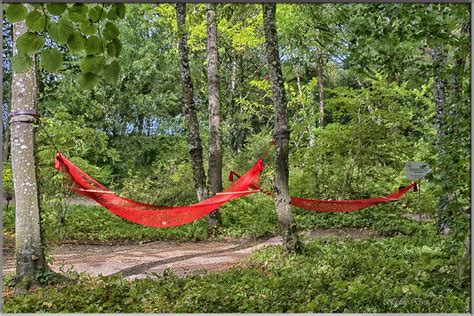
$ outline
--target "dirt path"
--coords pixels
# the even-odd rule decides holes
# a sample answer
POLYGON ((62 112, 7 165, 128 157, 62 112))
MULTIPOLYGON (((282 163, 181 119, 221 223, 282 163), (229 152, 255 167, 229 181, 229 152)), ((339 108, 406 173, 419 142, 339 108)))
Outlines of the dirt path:
MULTIPOLYGON (((71 270, 88 273, 92 275, 103 275, 108 276, 122 273, 127 279, 142 278, 152 273, 162 274, 165 269, 169 268, 179 275, 204 273, 227 270, 243 259, 249 257, 253 251, 267 246, 280 244, 280 237, 273 237, 265 240, 233 239, 221 241, 189 242, 177 243, 179 242, 157 241, 148 243, 131 245, 76 245, 66 244, 54 247, 50 251, 50 255, 53 260, 52 269, 56 271, 66 271, 71 270)), ((379 237, 376 232, 364 229, 326 229, 307 233, 303 240, 318 238, 325 238, 333 236, 344 238, 358 239, 372 237, 379 237)), ((14 273, 15 268, 12 249, 4 249, 3 273, 14 273)))

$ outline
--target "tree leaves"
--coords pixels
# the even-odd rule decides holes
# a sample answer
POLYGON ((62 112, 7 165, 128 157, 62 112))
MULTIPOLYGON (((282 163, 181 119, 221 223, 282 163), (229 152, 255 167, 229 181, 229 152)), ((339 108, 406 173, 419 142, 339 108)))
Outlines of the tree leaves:
POLYGON ((41 66, 46 70, 50 72, 56 72, 61 66, 63 61, 63 57, 59 50, 55 48, 45 49, 41 54, 41 66))
POLYGON ((97 36, 89 36, 91 37, 87 38, 85 48, 87 56, 88 55, 94 55, 102 53, 101 41, 100 40, 97 36))
POLYGON ((12 58, 11 62, 13 71, 17 73, 24 73, 28 71, 32 66, 33 65, 33 61, 31 57, 23 53, 19 53, 12 58))
POLYGON ((45 41, 44 37, 31 32, 26 32, 20 36, 17 40, 16 45, 17 43, 17 48, 19 52, 28 56, 32 56, 33 54, 38 52, 43 48, 44 42, 45 41))
POLYGON ((74 31, 71 35, 69 35, 67 42, 67 47, 73 52, 78 52, 84 49, 85 45, 86 39, 82 34, 82 33, 78 31, 74 31))
POLYGON ((46 15, 44 15, 37 11, 32 11, 27 14, 27 15, 25 19, 26 26, 27 26, 29 31, 34 32, 38 32, 43 31, 47 28, 47 24, 48 20, 46 15))
POLYGON ((48 12, 55 16, 58 16, 62 14, 67 8, 67 4, 63 3, 50 3, 46 5, 48 12))
POLYGON ((104 66, 103 76, 106 81, 111 84, 117 82, 118 78, 119 78, 120 70, 121 68, 119 63, 115 60, 113 62, 108 65, 104 66))
POLYGON ((114 23, 110 22, 107 22, 105 26, 105 28, 103 34, 105 38, 110 40, 116 38, 120 33, 119 29, 117 27, 114 23))
POLYGON ((11 23, 18 22, 24 20, 28 13, 28 11, 26 7, 21 4, 9 4, 5 9, 6 17, 11 23))
POLYGON ((117 57, 119 56, 122 49, 122 45, 121 41, 117 38, 114 38, 112 41, 107 44, 107 54, 112 57, 117 57))
POLYGON ((58 26, 57 33, 57 39, 53 38, 54 40, 58 42, 58 44, 66 44, 70 35, 74 32, 74 26, 72 22, 63 16, 58 22, 57 25, 58 26))
POLYGON ((97 85, 99 78, 96 74, 90 73, 84 73, 82 74, 81 74, 78 80, 78 82, 80 89, 84 90, 87 89, 91 89, 95 87, 97 85))
POLYGON ((83 73, 88 73, 99 74, 101 73, 103 69, 104 57, 100 56, 87 56, 85 57, 84 57, 80 64, 80 68, 83 73))
POLYGON ((5 7, 6 15, 10 22, 18 22, 24 20, 29 31, 19 37, 17 41, 18 54, 15 58, 15 71, 26 71, 32 64, 31 56, 37 53, 41 53, 41 65, 46 71, 54 72, 61 68, 63 56, 59 49, 55 48, 55 44, 64 45, 73 53, 86 54, 79 59, 79 65, 83 75, 79 81, 85 87, 91 87, 95 85, 105 70, 104 80, 111 82, 119 77, 120 67, 117 60, 122 49, 122 43, 118 38, 120 31, 113 21, 125 18, 125 4, 90 4, 78 3, 74 4, 50 3, 48 4, 31 4, 29 13, 26 6, 19 4, 12 4, 5 7), (54 43, 47 42, 47 47, 45 47, 45 38, 53 39, 54 43))

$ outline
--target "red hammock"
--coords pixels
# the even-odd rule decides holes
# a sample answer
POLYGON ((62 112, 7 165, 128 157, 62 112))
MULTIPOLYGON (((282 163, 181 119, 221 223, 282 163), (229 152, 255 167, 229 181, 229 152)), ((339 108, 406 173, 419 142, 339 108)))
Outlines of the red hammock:
POLYGON ((224 191, 198 203, 187 206, 158 206, 136 202, 119 196, 84 172, 61 154, 58 152, 53 166, 58 170, 62 171, 70 180, 71 189, 75 192, 81 195, 94 200, 115 214, 129 221, 146 226, 163 227, 179 226, 196 220, 205 216, 221 206, 228 201, 260 191, 256 190, 247 190, 251 187, 258 187, 260 174, 263 169, 263 161, 259 160, 251 169, 236 181, 227 187, 224 191))
MULTIPOLYGON (((319 212, 349 212, 362 209, 382 203, 390 202, 398 200, 407 192, 411 189, 415 192, 417 191, 417 184, 416 181, 409 185, 401 188, 397 191, 386 196, 360 200, 323 200, 311 199, 295 197, 291 197, 291 205, 299 208, 319 212)), ((251 186, 252 188, 260 191, 268 195, 272 195, 272 192, 261 190, 257 183, 251 186)), ((236 173, 232 171, 229 174, 229 180, 233 181, 234 177, 241 177, 236 173)))

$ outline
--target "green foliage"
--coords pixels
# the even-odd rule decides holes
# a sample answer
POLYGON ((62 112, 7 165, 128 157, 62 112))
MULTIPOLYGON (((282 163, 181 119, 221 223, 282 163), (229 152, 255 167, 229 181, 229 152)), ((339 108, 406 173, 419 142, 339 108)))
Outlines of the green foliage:
POLYGON ((9 162, 3 162, 2 177, 2 183, 3 193, 6 199, 11 199, 14 195, 14 191, 12 175, 12 170, 11 163, 9 162))
POLYGON ((43 47, 45 41, 44 37, 36 34, 32 32, 26 32, 20 36, 17 41, 17 46, 19 54, 25 54, 29 56, 31 56, 40 51, 43 47))
POLYGON ((24 73, 28 71, 31 67, 33 65, 33 61, 31 57, 26 54, 18 54, 13 57, 11 61, 12 65, 12 68, 18 73, 24 73))
POLYGON ((120 68, 116 66, 121 48, 121 42, 119 38, 120 31, 114 21, 125 17, 125 6, 121 4, 88 5, 84 4, 50 4, 32 5, 30 11, 22 5, 16 4, 6 6, 6 17, 11 22, 19 22, 24 20, 29 31, 18 38, 17 43, 19 52, 12 66, 13 70, 18 73, 25 72, 34 64, 26 60, 24 54, 31 56, 36 53, 40 53, 41 63, 46 71, 54 72, 60 69, 63 62, 62 58, 55 58, 51 65, 51 55, 46 52, 57 45, 64 45, 72 52, 78 54, 81 73, 78 80, 79 86, 83 89, 90 89, 96 86, 103 71, 104 64, 113 65, 103 74, 107 83, 116 83, 119 77, 120 68), (98 63, 93 63, 92 67, 85 67, 83 63, 88 64, 93 60, 103 60, 98 63), (50 41, 45 47, 45 37, 51 38, 55 43, 51 45, 50 41), (101 41, 97 44, 96 35, 101 41), (95 39, 89 40, 90 36, 95 39), (50 15, 56 17, 51 19, 50 15), (48 59, 43 62, 43 58, 48 59))
POLYGON ((52 72, 56 72, 61 66, 63 61, 63 57, 61 53, 58 49, 54 48, 44 50, 41 55, 41 66, 47 71, 52 72))
POLYGON ((321 239, 312 241, 306 245, 305 254, 288 256, 280 246, 268 247, 253 254, 250 259, 226 272, 180 277, 167 270, 163 275, 129 281, 116 276, 109 278, 70 274, 78 283, 65 286, 49 286, 21 296, 6 296, 4 312, 44 312, 140 313, 251 312, 255 313, 270 312, 303 312, 412 313, 416 312, 429 313, 455 312, 464 313, 469 311, 469 288, 451 287, 456 282, 455 269, 455 258, 445 251, 448 242, 431 230, 412 237, 397 237, 386 239, 369 239, 356 241, 335 239, 321 239))
POLYGON ((25 19, 28 13, 28 10, 24 5, 20 4, 12 4, 10 5, 9 5, 5 8, 6 18, 12 23, 20 21, 25 19))

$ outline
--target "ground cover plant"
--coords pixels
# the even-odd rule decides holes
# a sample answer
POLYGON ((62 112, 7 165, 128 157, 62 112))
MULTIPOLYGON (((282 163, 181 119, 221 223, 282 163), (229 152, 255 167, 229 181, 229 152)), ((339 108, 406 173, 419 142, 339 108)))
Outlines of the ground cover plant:
POLYGON ((4 275, 4 312, 469 312, 470 290, 470 130, 470 8, 468 4, 203 4, 16 4, 4 5, 3 44, 2 160, 4 249, 15 275, 4 275), (264 247, 236 265, 215 273, 181 276, 170 269, 145 279, 129 280, 120 276, 93 276, 70 271, 50 271, 55 249, 82 243, 81 249, 147 245, 151 242, 189 245, 273 241, 278 235, 283 245, 264 247), (52 167, 57 151, 117 195, 144 203, 165 206, 190 205, 222 191, 241 175, 262 158, 264 168, 260 176, 261 192, 233 200, 199 220, 178 227, 160 228, 135 225, 97 205, 92 205, 72 192, 73 181, 52 167), (347 213, 309 211, 292 206, 287 196, 324 200, 359 200, 384 196, 410 184, 416 179, 418 191, 409 191, 399 200, 347 213), (408 161, 422 161, 432 170, 421 179, 407 178, 406 166, 408 161), (351 239, 330 234, 354 230, 366 231, 351 239))

